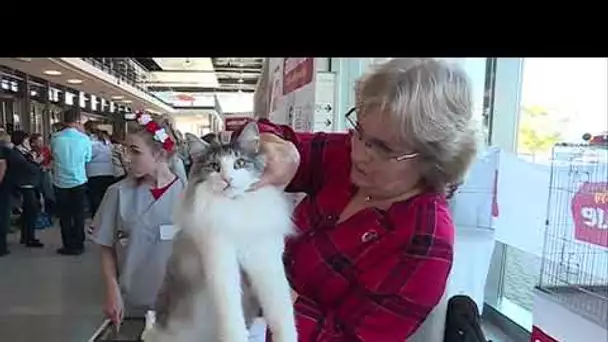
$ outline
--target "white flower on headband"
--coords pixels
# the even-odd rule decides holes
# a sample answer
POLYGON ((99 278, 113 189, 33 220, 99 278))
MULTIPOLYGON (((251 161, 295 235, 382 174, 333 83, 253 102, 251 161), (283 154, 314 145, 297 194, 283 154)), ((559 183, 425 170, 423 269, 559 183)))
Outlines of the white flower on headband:
POLYGON ((146 125, 153 120, 149 114, 141 114, 138 118, 137 120, 140 125, 146 125))
POLYGON ((157 129, 154 135, 154 139, 162 143, 164 143, 167 138, 169 138, 164 128, 157 129))

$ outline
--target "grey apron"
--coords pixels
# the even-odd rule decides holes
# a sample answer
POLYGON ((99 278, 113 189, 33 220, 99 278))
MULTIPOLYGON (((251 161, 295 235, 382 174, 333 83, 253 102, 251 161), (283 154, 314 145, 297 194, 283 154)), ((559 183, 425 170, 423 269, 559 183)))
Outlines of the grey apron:
POLYGON ((183 181, 179 179, 157 200, 154 199, 149 189, 145 187, 129 186, 123 186, 118 190, 119 204, 119 221, 117 234, 116 251, 119 271, 119 281, 125 302, 126 314, 139 316, 149 309, 153 309, 157 295, 164 278, 166 265, 172 250, 173 238, 167 235, 167 231, 173 230, 172 216, 174 205, 186 186, 183 181))

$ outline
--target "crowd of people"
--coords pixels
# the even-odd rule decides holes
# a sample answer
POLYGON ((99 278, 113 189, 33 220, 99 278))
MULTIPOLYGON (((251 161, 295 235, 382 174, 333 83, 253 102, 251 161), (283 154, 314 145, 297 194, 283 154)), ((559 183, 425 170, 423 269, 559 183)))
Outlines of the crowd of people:
MULTIPOLYGON (((475 136, 471 123, 472 103, 469 80, 461 69, 433 59, 406 59, 396 58, 368 72, 355 84, 356 104, 344 117, 353 126, 348 133, 303 133, 265 119, 258 120, 260 147, 265 153, 267 165, 258 186, 282 186, 287 192, 306 193, 306 198, 296 206, 293 216, 298 233, 285 243, 285 265, 292 292, 299 341, 403 341, 413 335, 443 296, 453 261, 454 227, 446 198, 462 179, 476 153, 475 136)), ((63 244, 59 254, 73 255, 83 253, 85 211, 84 203, 88 201, 94 218, 90 231, 93 242, 100 246, 106 296, 103 312, 118 325, 124 315, 139 315, 153 308, 165 274, 174 236, 172 208, 186 186, 186 167, 191 166, 180 135, 164 118, 138 115, 124 145, 92 124, 82 127, 75 111, 67 110, 63 125, 50 139, 50 155, 26 134, 13 132, 12 147, 2 147, 0 158, 0 202, 5 203, 17 193, 23 198, 24 217, 38 213, 43 165, 50 165, 55 200, 51 206, 59 217, 63 244)), ((256 115, 263 118, 269 114, 267 81, 261 79, 255 100, 256 115)), ((25 218, 21 237, 26 246, 39 247, 43 244, 35 238, 34 220, 25 218)), ((4 211, 0 216, 0 254, 7 254, 5 238, 7 215, 4 211)), ((270 340, 261 333, 258 341, 270 340)))
MULTIPOLYGON (((56 251, 63 255, 80 255, 84 250, 86 216, 94 217, 108 187, 112 184, 126 177, 130 163, 130 155, 124 142, 117 134, 111 134, 102 128, 99 121, 90 120, 82 124, 78 110, 70 109, 63 113, 63 121, 52 125, 51 132, 46 144, 44 137, 39 133, 30 134, 21 130, 9 132, 0 127, 0 211, 0 257, 10 253, 7 244, 7 234, 11 232, 13 223, 20 227, 20 241, 26 248, 42 248, 45 244, 37 238, 37 230, 50 227, 57 218, 61 229, 62 247, 56 251)), ((185 180, 185 160, 179 158, 172 161, 174 170, 185 180)))

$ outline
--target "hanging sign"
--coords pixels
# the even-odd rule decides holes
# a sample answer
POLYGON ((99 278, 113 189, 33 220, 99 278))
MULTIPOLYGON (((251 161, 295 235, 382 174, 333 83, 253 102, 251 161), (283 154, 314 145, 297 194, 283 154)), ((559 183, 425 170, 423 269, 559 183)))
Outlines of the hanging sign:
POLYGON ((547 334, 542 330, 536 326, 533 326, 532 332, 531 335, 531 342, 560 342, 558 341, 547 334))
POLYGON ((283 87, 282 85, 283 95, 286 95, 295 91, 311 83, 315 74, 314 65, 314 58, 285 58, 283 61, 283 87))
POLYGON ((224 120, 225 127, 225 131, 233 132, 237 130, 251 120, 251 116, 244 116, 238 115, 240 116, 235 116, 225 117, 224 120))

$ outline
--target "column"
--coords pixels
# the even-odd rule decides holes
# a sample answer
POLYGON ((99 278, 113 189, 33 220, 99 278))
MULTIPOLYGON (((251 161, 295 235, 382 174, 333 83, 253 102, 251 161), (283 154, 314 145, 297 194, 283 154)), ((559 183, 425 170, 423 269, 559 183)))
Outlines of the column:
POLYGON ((45 107, 42 116, 42 129, 43 141, 48 142, 49 137, 51 130, 51 125, 50 121, 51 117, 51 106, 50 97, 51 87, 50 82, 47 81, 44 90, 44 99, 45 99, 44 103, 45 107))
POLYGON ((29 79, 29 75, 25 74, 23 76, 23 86, 24 84, 23 93, 22 109, 21 118, 21 124, 22 130, 28 133, 32 132, 31 117, 31 113, 30 92, 29 79))
POLYGON ((330 66, 332 72, 336 72, 335 95, 336 102, 335 106, 336 114, 336 123, 335 127, 336 131, 343 131, 347 128, 346 125, 344 116, 349 109, 355 104, 354 91, 355 82, 365 71, 371 62, 370 58, 331 58, 330 66))
POLYGON ((471 83, 473 106, 473 120, 478 133, 478 145, 480 148, 487 145, 488 137, 488 127, 485 127, 484 122, 484 96, 486 89, 486 66, 487 58, 457 58, 456 61, 465 71, 471 83))
POLYGON ((494 106, 490 139, 491 144, 500 147, 508 152, 516 152, 518 131, 521 93, 521 86, 523 70, 523 58, 498 58, 497 62, 496 71, 494 106))

